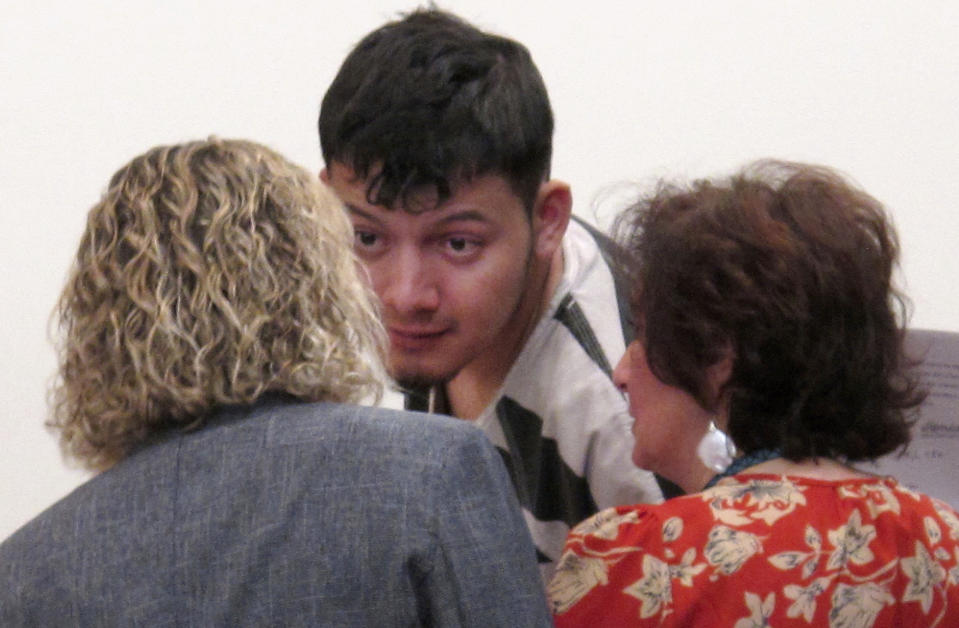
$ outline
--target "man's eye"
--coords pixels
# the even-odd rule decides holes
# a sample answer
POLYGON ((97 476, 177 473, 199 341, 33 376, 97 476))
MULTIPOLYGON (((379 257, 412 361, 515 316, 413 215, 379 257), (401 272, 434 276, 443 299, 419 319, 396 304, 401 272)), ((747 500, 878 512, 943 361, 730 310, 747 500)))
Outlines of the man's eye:
POLYGON ((370 247, 376 244, 377 240, 376 234, 364 231, 355 231, 355 242, 359 245, 365 247, 370 247))
POLYGON ((460 259, 470 258, 474 255, 478 253, 482 245, 480 241, 467 237, 449 237, 444 240, 444 245, 448 253, 460 259))

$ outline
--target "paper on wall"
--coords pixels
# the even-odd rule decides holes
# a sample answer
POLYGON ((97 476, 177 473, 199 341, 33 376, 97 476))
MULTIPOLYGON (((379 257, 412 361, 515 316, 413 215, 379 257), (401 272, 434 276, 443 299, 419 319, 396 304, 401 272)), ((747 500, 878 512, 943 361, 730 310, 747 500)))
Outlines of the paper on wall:
POLYGON ((858 465, 865 470, 894 476, 905 486, 943 500, 959 510, 959 333, 925 330, 909 330, 906 342, 907 350, 911 356, 922 359, 919 369, 922 382, 929 394, 920 409, 920 416, 912 431, 912 441, 903 454, 895 452, 879 460, 874 464, 858 465))

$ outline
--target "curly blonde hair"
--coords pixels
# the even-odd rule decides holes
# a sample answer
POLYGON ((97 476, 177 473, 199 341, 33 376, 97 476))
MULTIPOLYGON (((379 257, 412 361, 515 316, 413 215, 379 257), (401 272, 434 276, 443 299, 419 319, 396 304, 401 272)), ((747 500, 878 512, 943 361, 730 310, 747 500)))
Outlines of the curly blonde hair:
POLYGON ((372 293, 362 279, 352 251, 352 228, 338 200, 312 175, 266 147, 248 141, 214 139, 153 148, 117 171, 100 201, 91 209, 74 265, 55 312, 61 334, 59 376, 51 391, 51 427, 58 430, 63 454, 94 470, 109 468, 154 434, 174 428, 195 429, 220 405, 252 403, 267 392, 283 393, 305 401, 355 402, 382 395, 384 335, 372 293))

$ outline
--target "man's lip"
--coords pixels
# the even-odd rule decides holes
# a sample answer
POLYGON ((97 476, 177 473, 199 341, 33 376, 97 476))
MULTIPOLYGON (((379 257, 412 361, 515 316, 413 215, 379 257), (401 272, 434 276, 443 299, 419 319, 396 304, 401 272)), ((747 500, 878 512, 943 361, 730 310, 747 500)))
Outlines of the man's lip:
POLYGON ((446 333, 447 329, 433 329, 389 327, 388 330, 391 344, 393 348, 398 350, 417 351, 429 349, 446 333))
POLYGON ((445 329, 404 328, 400 327, 390 326, 388 329, 391 335, 412 339, 425 339, 439 336, 445 333, 445 329))

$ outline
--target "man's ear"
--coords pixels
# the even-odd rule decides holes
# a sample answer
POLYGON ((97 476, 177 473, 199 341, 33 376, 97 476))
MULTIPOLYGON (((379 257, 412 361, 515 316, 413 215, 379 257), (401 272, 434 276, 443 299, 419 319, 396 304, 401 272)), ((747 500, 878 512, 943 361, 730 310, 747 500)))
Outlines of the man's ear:
POLYGON ((534 245, 537 255, 546 258, 551 256, 559 248, 570 218, 572 205, 572 199, 569 185, 561 181, 551 180, 541 184, 532 212, 532 224, 535 241, 534 245))
POLYGON ((329 185, 330 183, 330 176, 327 168, 323 167, 319 173, 319 178, 322 183, 329 185))

